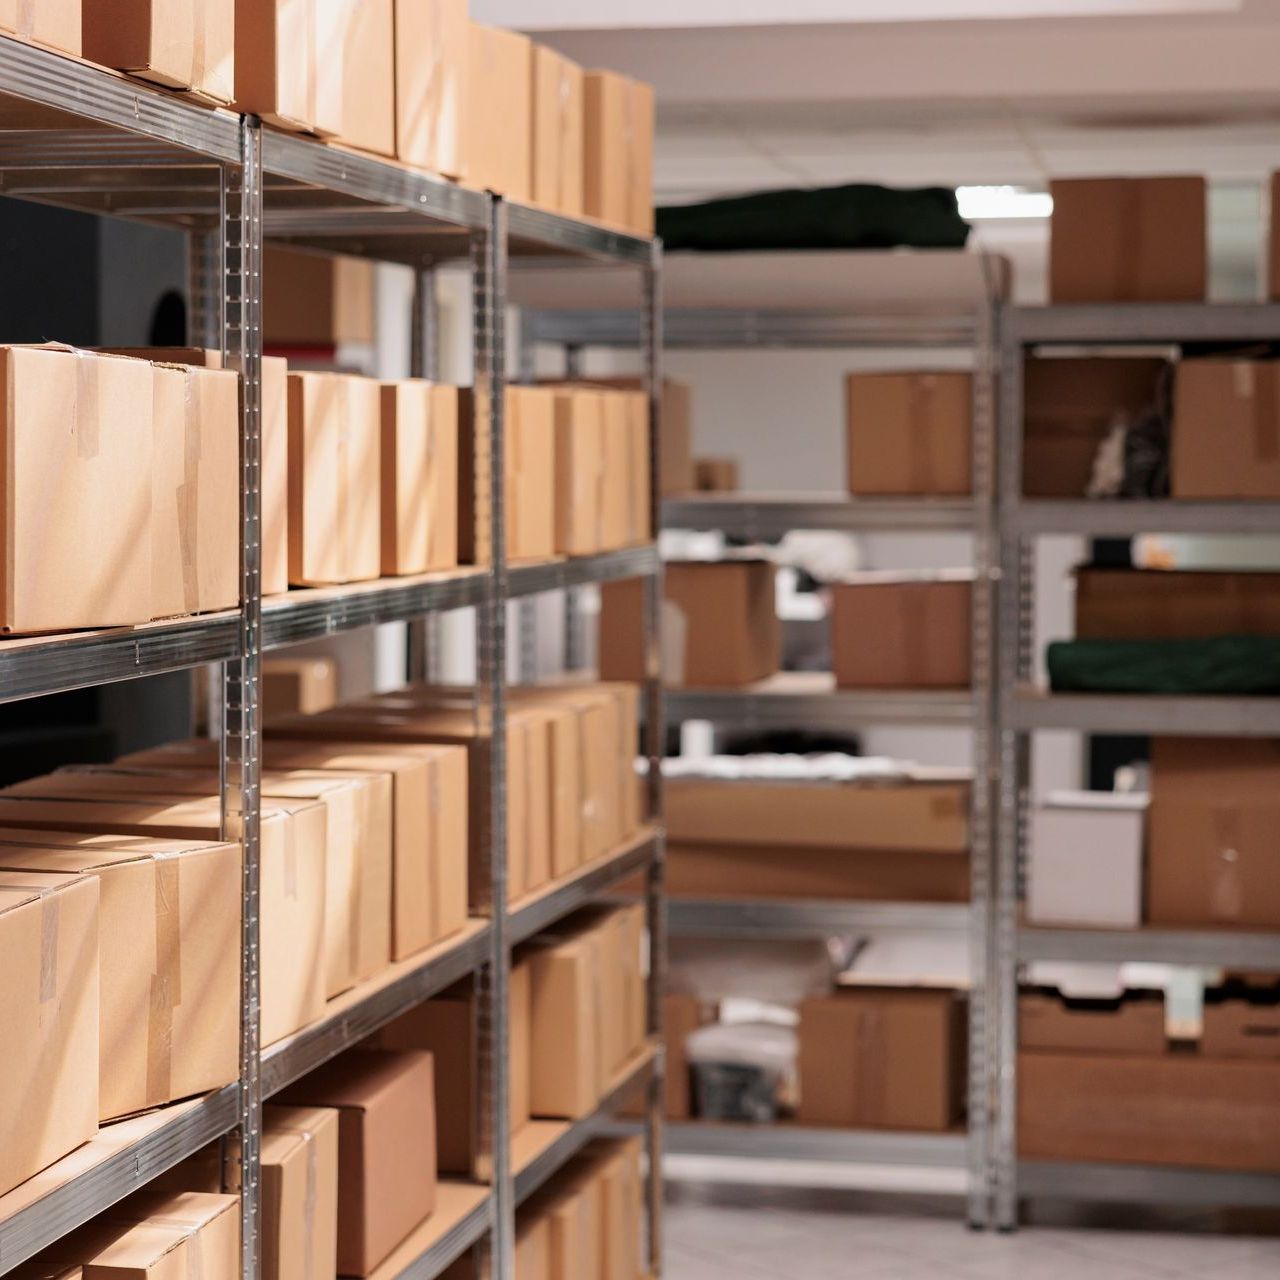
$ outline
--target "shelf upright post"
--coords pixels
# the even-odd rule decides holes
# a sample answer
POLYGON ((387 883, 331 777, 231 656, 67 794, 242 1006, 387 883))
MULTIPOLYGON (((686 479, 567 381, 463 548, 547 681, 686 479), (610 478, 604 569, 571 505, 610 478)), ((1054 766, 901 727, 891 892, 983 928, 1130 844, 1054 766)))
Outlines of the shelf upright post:
MULTIPOLYGON (((663 808, 662 758, 665 753, 665 713, 663 700, 660 627, 663 595, 663 571, 661 560, 644 580, 645 674, 645 707, 644 752, 647 768, 647 818, 657 828, 646 878, 646 909, 649 943, 649 968, 647 994, 647 1032, 661 1046, 665 984, 666 926, 665 904, 665 833, 661 827, 663 808)), ((648 400, 649 444, 649 505, 652 536, 657 539, 661 524, 661 447, 663 314, 661 241, 654 240, 643 271, 642 334, 644 385, 648 400)), ((649 1274, 657 1278, 662 1272, 663 1137, 666 1063, 660 1046, 647 1084, 646 1141, 648 1164, 648 1236, 649 1274)))
MULTIPOLYGON (((428 262, 415 269, 410 321, 410 373, 412 377, 436 381, 439 375, 439 338, 437 312, 436 281, 434 266, 428 262)), ((406 674, 409 683, 430 682, 438 678, 441 635, 439 614, 434 612, 426 616, 412 619, 407 623, 406 674)))
POLYGON ((239 1127, 239 1187, 241 1198, 241 1280, 258 1280, 260 1256, 260 1161, 261 1115, 259 967, 259 847, 261 735, 259 686, 261 655, 260 499, 262 203, 261 127, 255 117, 241 119, 241 164, 224 168, 225 214, 222 220, 225 242, 224 350, 228 366, 239 372, 241 388, 241 521, 240 656, 225 664, 220 761, 223 836, 242 843, 241 1014, 239 1127))
POLYGON ((510 1145, 509 1012, 510 948, 508 942, 506 749, 506 614, 509 591, 506 556, 504 471, 505 441, 505 325, 507 258, 507 206, 494 196, 486 229, 472 235, 474 381, 475 479, 477 540, 486 528, 490 559, 485 597, 477 617, 477 726, 489 739, 487 826, 482 845, 487 851, 489 875, 487 907, 491 922, 490 954, 480 973, 480 1123, 482 1160, 493 1194, 493 1224, 489 1248, 491 1280, 511 1280, 514 1270, 515 1207, 510 1145))

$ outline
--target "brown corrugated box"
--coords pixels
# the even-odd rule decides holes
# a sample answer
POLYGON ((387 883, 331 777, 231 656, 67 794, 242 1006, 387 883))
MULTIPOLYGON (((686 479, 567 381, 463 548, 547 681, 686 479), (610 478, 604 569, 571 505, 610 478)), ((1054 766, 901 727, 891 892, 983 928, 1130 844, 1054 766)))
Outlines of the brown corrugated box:
POLYGON ((849 492, 860 495, 966 495, 972 493, 972 374, 962 372, 850 373, 846 379, 846 438, 849 492))
POLYGON ((652 87, 611 71, 588 71, 585 76, 584 111, 584 205, 586 216, 639 235, 653 234, 653 167, 654 99, 652 87))
POLYGON ((271 347, 330 347, 342 344, 371 345, 375 337, 374 271, 371 262, 349 257, 327 257, 269 245, 263 254, 263 340, 271 347))
POLYGON ((339 1112, 339 1146, 337 1272, 345 1276, 366 1276, 434 1209, 437 1178, 435 1096, 432 1055, 427 1052, 351 1050, 292 1085, 281 1094, 282 1102, 336 1108, 339 1112))
POLYGON ((643 1191, 641 1168, 642 1143, 638 1137, 610 1142, 594 1144, 588 1151, 592 1174, 598 1183, 601 1209, 600 1239, 602 1250, 595 1274, 602 1280, 633 1280, 644 1273, 641 1234, 643 1191))
POLYGON ((588 555, 604 549, 603 510, 603 474, 605 462, 604 421, 604 393, 584 387, 556 387, 555 392, 555 481, 556 553, 563 555, 588 555))
POLYGON ((1078 639, 1126 639, 1205 638, 1224 635, 1272 635, 1280 632, 1280 573, 1253 571, 1236 572, 1209 570, 1145 570, 1081 567, 1075 571, 1075 626, 1078 639))
POLYGON ((1200 1048, 1203 1057, 1280 1060, 1280 1004, 1272 993, 1272 998, 1253 999, 1241 997, 1205 1001, 1200 1048))
POLYGON ((1204 302, 1207 286, 1207 190, 1203 177, 1175 176, 1169 177, 1075 179, 1050 182, 1053 210, 1050 226, 1049 297, 1055 303, 1122 302, 1204 302))
POLYGON ((261 1193, 262 1199, 262 1280, 330 1280, 336 1274, 339 1140, 339 1112, 328 1108, 267 1105, 263 1112, 261 1193))
POLYGON ((838 688, 967 688, 971 681, 972 572, 946 571, 933 574, 900 574, 889 571, 858 574, 831 586, 832 662, 838 688))
POLYGON ((1097 450, 1118 420, 1131 421, 1157 403, 1159 383, 1167 362, 1149 357, 1074 356, 1069 358, 1028 356, 1024 363, 1024 396, 1023 493, 1030 497, 1085 497, 1097 450))
POLYGON ((111 5, 92 0, 83 7, 82 45, 84 58, 170 88, 189 90, 210 103, 227 104, 236 96, 234 71, 236 0, 119 0, 111 5))
POLYGON ((628 229, 637 235, 652 236, 655 230, 654 185, 654 153, 656 126, 656 108, 655 91, 650 84, 632 80, 628 97, 625 142, 628 161, 628 229))
POLYGON ((235 0, 235 110, 259 116, 267 122, 290 130, 317 131, 317 15, 314 0, 235 0))
MULTIPOLYGON (((692 450, 692 389, 688 383, 672 378, 662 380, 659 426, 660 444, 660 489, 664 496, 689 495, 697 488, 692 450)), ((592 377, 587 383, 579 385, 643 392, 642 380, 636 377, 618 376, 614 377, 592 377)), ((730 488, 737 488, 736 473, 730 488)))
POLYGON ((0 963, 5 974, 5 1049, 0 1058, 0 1195, 8 1191, 94 1136, 98 1125, 99 1033, 99 882, 96 876, 0 872, 0 963))
POLYGON ((1271 213, 1268 246, 1268 284, 1267 297, 1272 300, 1280 300, 1280 215, 1280 171, 1272 175, 1270 183, 1270 207, 1271 213))
POLYGON ((395 0, 396 98, 396 156, 404 163, 459 180, 467 176, 465 107, 467 102, 470 61, 470 36, 466 0, 395 0))
POLYGON ((1170 490, 1172 498, 1274 498, 1280 496, 1280 362, 1219 359, 1184 359, 1176 367, 1170 463, 1170 490))
POLYGON ((466 180, 470 187, 491 190, 519 203, 529 203, 533 193, 532 181, 533 45, 525 35, 472 22, 470 26, 468 97, 465 116, 467 165, 466 180))
POLYGON ((348 5, 344 39, 340 51, 343 70, 341 140, 354 147, 388 157, 396 155, 396 64, 394 42, 393 0, 347 0, 348 5))
MULTIPOLYGON (((437 1134, 439 1167, 443 1172, 470 1177, 484 1177, 478 1128, 480 1098, 484 1096, 480 1072, 481 1007, 475 991, 466 982, 412 1009, 378 1032, 377 1043, 387 1048, 429 1050, 435 1061, 437 1134)), ((528 965, 516 964, 511 971, 509 988, 510 1128, 514 1135, 530 1121, 530 981, 528 965)))
POLYGON ((544 46, 535 46, 533 52, 533 149, 532 202, 569 217, 581 217, 584 212, 584 174, 585 152, 584 125, 584 74, 582 68, 558 52, 544 46))
POLYGON ((736 458, 703 456, 693 459, 695 488, 697 492, 737 492, 740 487, 740 464, 736 458))
POLYGON ((99 883, 100 1039, 99 1120, 107 1121, 222 1086, 237 1078, 239 1030, 240 853, 238 844, 0 830, 0 868, 16 871, 95 875, 99 883))
POLYGON ((1030 1158, 1150 1164, 1274 1173, 1280 1169, 1280 1062, 1214 1060, 1192 1055, 1142 1056, 1101 1056, 1023 1052, 1018 1057, 1018 1144, 1020 1155, 1030 1158))
POLYGON ((546 1222, 549 1235, 549 1280, 593 1280, 597 1275, 597 1261, 601 1256, 601 1201, 598 1181, 584 1178, 581 1166, 575 1163, 558 1176, 547 1189, 522 1206, 521 1212, 529 1221, 540 1220, 546 1222))
POLYGON ((1148 922, 1154 925, 1191 926, 1211 928, 1280 928, 1280 849, 1276 842, 1277 797, 1280 793, 1280 742, 1266 739, 1155 738, 1152 744, 1152 780, 1146 886, 1148 922))
POLYGON ((631 495, 628 468, 631 463, 631 419, 628 404, 622 392, 610 391, 602 396, 603 422, 603 463, 601 473, 601 511, 602 549, 614 549, 624 546, 628 541, 631 495))
POLYGON ((1166 1047, 1164 999, 1160 995, 1141 992, 1129 992, 1114 1001, 1074 1001, 1053 992, 1023 991, 1018 1002, 1019 1027, 1018 1042, 1021 1049, 1039 1051, 1161 1055, 1166 1047))
POLYGON ((549 1221, 544 1217, 521 1214, 518 1220, 514 1250, 514 1275, 523 1280, 553 1280, 551 1269, 551 1234, 549 1221))
POLYGON ((952 990, 855 988, 831 996, 805 1000, 800 1009, 799 1035, 800 1123, 830 1127, 947 1131, 963 1118, 965 1043, 964 1004, 952 990))
POLYGON ((82 0, 41 0, 38 4, 25 0, 0 0, 0 30, 16 35, 33 43, 78 57, 82 55, 82 0))
POLYGON ((373 380, 338 373, 289 373, 289 501, 290 581, 299 585, 343 583, 374 579, 380 575, 381 553, 379 489, 380 481, 380 411, 379 384, 373 380))
POLYGON ((307 658, 269 658, 263 660, 261 678, 263 717, 269 719, 292 714, 315 714, 336 704, 338 677, 336 660, 328 657, 307 658))
POLYGON ((355 8, 366 0, 311 0, 315 10, 314 39, 315 43, 313 131, 322 136, 339 137, 343 134, 348 109, 346 99, 348 49, 355 8))

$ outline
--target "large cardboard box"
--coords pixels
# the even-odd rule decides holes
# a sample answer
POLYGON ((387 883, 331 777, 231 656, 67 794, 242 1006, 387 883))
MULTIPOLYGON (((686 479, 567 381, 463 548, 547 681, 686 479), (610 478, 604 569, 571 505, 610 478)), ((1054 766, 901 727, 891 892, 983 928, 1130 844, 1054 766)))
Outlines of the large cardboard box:
MULTIPOLYGON (((357 7, 366 7, 366 0, 310 0, 314 7, 314 110, 311 126, 313 131, 322 136, 339 137, 343 135, 349 109, 346 96, 349 48, 353 39, 354 13, 357 7)), ((362 85, 360 92, 367 92, 362 85)))
POLYGON ((1188 639, 1227 635, 1280 635, 1280 573, 1197 570, 1140 570, 1082 567, 1075 572, 1075 626, 1078 639, 1188 639))
POLYGON ((0 993, 0 1021, 6 1029, 6 1047, 0 1059, 0 1185, 1 1195, 90 1139, 97 1132, 99 1059, 99 881, 92 875, 0 871, 0 959, 6 976, 0 993))
POLYGON ((331 1280, 336 1273, 339 1158, 339 1112, 328 1108, 267 1105, 263 1112, 262 1163, 262 1264, 264 1280, 331 1280))
POLYGON ((1280 784, 1280 742, 1268 739, 1155 738, 1152 744, 1152 781, 1147 872, 1147 922, 1154 925, 1262 928, 1280 928, 1280 849, 1276 843, 1276 798, 1280 784))
POLYGON ((343 583, 378 578, 381 564, 380 492, 380 389, 375 380, 338 374, 294 372, 289 374, 289 502, 290 582, 300 585, 343 583))
POLYGON ((584 139, 585 161, 584 198, 585 214, 606 224, 642 235, 652 235, 654 219, 652 190, 653 180, 654 97, 652 87, 611 71, 587 71, 585 78, 584 111, 584 139))
POLYGON ((467 110, 463 121, 466 132, 466 181, 472 188, 487 189, 519 203, 529 203, 533 194, 533 46, 529 38, 518 33, 472 22, 469 26, 470 38, 467 110))
POLYGON ((643 1196, 641 1167, 642 1143, 638 1137, 595 1144, 588 1151, 591 1171, 598 1184, 600 1199, 601 1228, 600 1232, 601 1254, 594 1274, 601 1280, 631 1280, 644 1274, 641 1223, 643 1196))
POLYGON ((341 140, 351 146, 389 157, 396 154, 396 108, 393 0, 347 0, 346 36, 339 52, 343 68, 341 140))
POLYGON ((370 346, 375 340, 374 270, 371 262, 349 257, 328 257, 271 246, 263 251, 263 330, 265 343, 273 347, 331 348, 339 345, 370 346))
POLYGON ((396 156, 404 163, 460 180, 467 176, 465 115, 470 69, 470 36, 467 0, 395 0, 396 156))
POLYGON ((211 103, 228 104, 235 98, 235 0, 120 0, 109 5, 93 0, 83 7, 82 54, 90 60, 170 88, 189 90, 211 103))
POLYGON ((93 875, 98 879, 100 976, 98 1118, 104 1122, 222 1086, 238 1078, 241 870, 239 845, 140 838, 9 831, 0 833, 0 869, 48 874, 93 875))
POLYGON ((453 567, 457 562, 458 430, 457 390, 416 379, 381 383, 381 559, 383 575, 412 574, 453 567))
POLYGON ((1026 918, 1029 924, 1124 928, 1137 928, 1142 922, 1143 886, 1147 798, 1144 793, 1086 792, 1053 792, 1033 811, 1027 865, 1026 918))
POLYGON ((567 386, 555 388, 555 552, 562 555, 588 555, 604 549, 604 508, 603 475, 605 460, 604 393, 587 387, 567 386))
POLYGON ((1170 462, 1170 491, 1173 498, 1274 498, 1280 495, 1280 361, 1212 359, 1184 359, 1176 367, 1170 462))
POLYGON ((0 456, 8 499, 4 504, 0 577, 0 629, 10 632, 40 632, 136 624, 151 619, 152 368, 148 362, 54 346, 40 347, 0 346, 0 386, 6 407, 0 456))
POLYGON ((1246 995, 1206 1001, 1203 1010, 1201 1053, 1207 1058, 1280 1059, 1280 1004, 1272 993, 1253 1000, 1246 995))
POLYGON ((905 575, 890 570, 857 574, 832 586, 832 658, 837 688, 967 688, 971 682, 972 573, 967 570, 905 575))
POLYGON ((1280 1062, 1217 1060, 1182 1054, 1160 1057, 1022 1052, 1018 1060, 1018 1148, 1028 1158, 1151 1164, 1275 1173, 1280 1170, 1280 1062))
POLYGON ((82 55, 82 0, 40 0, 39 4, 26 0, 0 0, 0 30, 54 50, 78 57, 82 55))
MULTIPOLYGON (((481 1067, 481 1009, 477 994, 467 982, 415 1007, 378 1032, 377 1043, 388 1049, 430 1051, 435 1063, 437 1133, 439 1167, 444 1173, 485 1178, 478 1127, 480 1100, 484 1095, 481 1067)), ((509 989, 509 1117, 511 1133, 517 1133, 530 1120, 531 991, 529 965, 517 964, 511 969, 509 989)))
POLYGON ((1098 448, 1118 421, 1131 422, 1158 403, 1161 379, 1168 367, 1164 360, 1148 357, 1077 356, 1069 357, 1027 356, 1024 365, 1023 493, 1029 497, 1085 497, 1098 448))
POLYGON ((1053 303, 1136 302, 1204 302, 1207 288, 1207 188, 1202 176, 1160 177, 1053 180, 1049 185, 1054 207, 1050 225, 1049 296, 1053 303))
POLYGON ((852 988, 829 997, 807 999, 801 1006, 799 1029, 799 1121, 804 1124, 838 1127, 947 1131, 959 1123, 963 1115, 965 1044, 964 1005, 953 990, 852 988))
POLYGON ((549 1280, 598 1280, 598 1263, 603 1245, 601 1235, 601 1198, 598 1180, 584 1177, 581 1166, 570 1166, 569 1170, 557 1178, 548 1189, 526 1204, 521 1211, 531 1219, 545 1220, 549 1234, 549 1280))
POLYGON ((288 658, 263 659, 261 680, 263 715, 264 719, 297 714, 315 714, 336 704, 338 677, 336 660, 328 657, 288 658))
POLYGON ((849 492, 864 496, 966 495, 972 493, 972 374, 961 372, 890 372, 882 373, 852 373, 846 377, 846 433, 849 492))
POLYGON ((1129 992, 1114 1000, 1070 1000, 1053 991, 1024 991, 1019 997, 1018 1007, 1019 1021, 1018 1044, 1024 1050, 1122 1055, 1141 1054, 1159 1056, 1166 1051, 1164 999, 1159 993, 1129 992))
POLYGON ((533 147, 532 202, 569 217, 581 217, 584 212, 584 173, 585 151, 584 124, 584 74, 582 68, 555 50, 540 45, 534 47, 533 98, 533 147))
POLYGON ((602 397, 603 423, 603 454, 601 474, 601 515, 602 549, 615 549, 626 545, 630 528, 631 510, 631 493, 628 469, 632 462, 630 441, 631 421, 628 404, 622 393, 608 390, 602 397))
POLYGON ((551 1268, 551 1230, 549 1220, 543 1216, 526 1213, 521 1213, 517 1226, 514 1256, 514 1274, 521 1280, 553 1280, 551 1268))
POLYGON ((337 1271, 342 1276, 366 1276, 434 1209, 437 1183, 435 1093, 432 1055, 427 1052, 351 1050, 292 1085, 280 1096, 287 1103, 336 1108, 339 1113, 339 1145, 337 1271))
MULTIPOLYGON (((257 115, 271 124, 297 131, 318 131, 317 108, 317 0, 235 0, 235 108, 240 112, 257 115)), ((340 112, 341 95, 336 105, 340 112)))

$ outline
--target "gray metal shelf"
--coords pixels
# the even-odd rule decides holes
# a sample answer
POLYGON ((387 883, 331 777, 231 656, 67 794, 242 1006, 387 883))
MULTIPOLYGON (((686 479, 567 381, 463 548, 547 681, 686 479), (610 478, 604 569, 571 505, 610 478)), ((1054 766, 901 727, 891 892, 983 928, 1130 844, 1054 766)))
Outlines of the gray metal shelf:
POLYGON ((750 900, 740 899, 709 900, 669 897, 668 902, 669 931, 675 936, 742 938, 765 936, 785 938, 822 939, 841 935, 893 932, 965 933, 970 926, 970 909, 966 903, 943 903, 750 900))
POLYGON ((1082 929, 1024 925, 1018 932, 1017 957, 1020 963, 1039 961, 1097 963, 1123 963, 1138 962, 1261 971, 1280 970, 1280 935, 1258 931, 1148 927, 1132 930, 1082 929))
POLYGON ((1060 1198, 1078 1201, 1182 1205, 1208 1207, 1250 1207, 1273 1208, 1280 1205, 1280 1174, 1274 1175, 1217 1170, 1087 1162, 1068 1162, 1022 1159, 1019 1170, 1019 1194, 1029 1197, 1060 1198))
POLYGON ((1174 345, 1185 342, 1273 340, 1280 331, 1280 304, 1171 303, 1163 304, 1114 304, 1110 303, 1009 308, 1005 318, 1005 339, 1012 344, 1133 345, 1174 345))
POLYGON ((1067 534, 1090 537, 1127 537, 1150 533, 1181 534, 1275 534, 1280 532, 1280 503, 1260 501, 1108 500, 1022 499, 1011 506, 1008 525, 1022 535, 1067 534))
MULTIPOLYGON (((646 267, 650 261, 653 241, 649 238, 610 228, 592 221, 568 218, 550 211, 523 204, 507 202, 509 245, 511 255, 536 259, 546 255, 567 255, 601 262, 646 267)), ((641 323, 636 319, 636 337, 630 345, 641 346, 641 323)), ((631 315, 636 318, 637 313, 633 308, 631 315)))
POLYGON ((389 1280, 434 1280, 492 1230, 494 1214, 492 1197, 485 1189, 444 1179, 437 1185, 437 1205, 431 1216, 401 1244, 378 1269, 389 1280), (413 1255, 408 1261, 402 1260, 409 1254, 413 1255))
POLYGON ((775 539, 792 530, 835 530, 853 533, 887 531, 932 533, 942 531, 970 531, 975 518, 972 499, 851 498, 847 496, 817 497, 770 495, 723 495, 667 499, 662 508, 664 529, 713 530, 748 539, 775 539))
POLYGON ((1206 736, 1280 736, 1280 697, 1222 697, 1203 695, 1174 696, 1151 694, 1048 694, 1035 691, 1019 691, 1009 709, 1009 723, 1016 731, 1067 730, 1089 733, 1135 735, 1158 734, 1180 734, 1206 736))
POLYGON ((652 576, 660 568, 660 558, 656 545, 648 544, 604 553, 536 564, 513 564, 508 571, 508 591, 512 598, 636 577, 652 576))
POLYGON ((744 1157, 783 1160, 828 1161, 849 1164, 909 1166, 925 1168, 964 1169, 968 1163, 966 1134, 962 1133, 929 1133, 819 1128, 790 1123, 747 1125, 705 1122, 682 1122, 667 1126, 667 1149, 674 1154, 729 1158, 744 1157))

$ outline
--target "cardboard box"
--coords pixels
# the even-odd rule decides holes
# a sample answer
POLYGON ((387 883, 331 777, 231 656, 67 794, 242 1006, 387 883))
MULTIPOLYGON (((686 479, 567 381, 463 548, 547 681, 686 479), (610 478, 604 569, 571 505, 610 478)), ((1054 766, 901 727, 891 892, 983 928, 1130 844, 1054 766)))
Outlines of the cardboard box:
POLYGON ((605 460, 604 393, 590 388, 567 386, 555 388, 555 552, 563 556, 588 555, 604 549, 603 475, 605 460))
POLYGON ((1051 991, 1024 991, 1019 996, 1018 1006, 1019 1024, 1018 1043, 1022 1050, 1128 1055, 1140 1054, 1158 1056, 1166 1051, 1165 1009, 1163 996, 1159 993, 1129 992, 1113 1000, 1072 1000, 1051 991))
POLYGON ((59 347, 4 346, 0 348, 0 384, 7 406, 1 455, 9 501, 5 504, 0 573, 0 629, 9 632, 44 632, 141 623, 151 619, 152 368, 147 362, 59 347))
POLYGON ((261 680, 263 717, 269 719, 294 714, 314 714, 336 705, 338 677, 336 660, 326 657, 307 658, 268 658, 263 660, 261 680))
POLYGON ((642 1145, 639 1138, 596 1144, 588 1151, 599 1186, 601 1221, 601 1255, 596 1273, 602 1280, 630 1280, 644 1274, 641 1228, 643 1197, 641 1166, 642 1145))
POLYGON ((585 152, 584 121, 584 74, 581 67, 552 49, 540 45, 533 48, 533 147, 532 202, 569 217, 581 217, 584 212, 584 174, 585 152))
POLYGON ((334 1109, 269 1105, 264 1108, 261 1151, 262 1241, 263 1280, 331 1280, 336 1273, 339 1158, 339 1113, 334 1109))
POLYGON ((466 181, 470 187, 492 191, 518 203, 529 203, 533 195, 533 45, 523 34, 470 22, 468 104, 464 119, 467 164, 466 181))
POLYGON ((377 578, 381 572, 380 493, 380 385, 371 379, 328 373, 289 373, 289 506, 290 582, 301 585, 355 582, 377 578))
POLYGON ((1272 300, 1280 300, 1280 217, 1276 216, 1276 211, 1280 211, 1280 172, 1272 175, 1270 186, 1270 208, 1272 212, 1268 245, 1268 288, 1267 297, 1272 300))
POLYGON ((269 246, 263 254, 263 339, 269 346, 333 348, 340 345, 369 346, 375 341, 374 271, 371 262, 347 257, 330 257, 269 246))
POLYGON ((351 1050, 285 1089, 281 1097, 287 1103, 336 1108, 339 1113, 339 1145, 337 1271, 342 1276, 366 1276, 434 1209, 437 1183, 435 1091, 432 1054, 426 1052, 351 1050))
POLYGON ((569 1170, 554 1181, 550 1188, 527 1204, 522 1211, 532 1218, 539 1218, 546 1222, 549 1235, 550 1280, 595 1280, 603 1246, 601 1235, 602 1203, 598 1181, 584 1178, 581 1167, 570 1166, 569 1170))
POLYGON ((603 455, 601 475, 601 513, 602 549, 617 549, 627 544, 631 517, 631 493, 628 469, 632 462, 630 441, 631 419, 628 404, 622 392, 608 391, 602 397, 603 423, 603 455))
POLYGON ((5 971, 4 998, 5 1052, 0 1055, 0 1130, 6 1135, 0 1146, 0 1195, 8 1191, 94 1136, 98 1123, 99 1031, 99 882, 95 876, 46 873, 0 872, 0 957, 5 971))
MULTIPOLYGON (((319 1017, 324 1006, 325 810, 316 802, 263 801, 260 828, 260 900, 261 1042, 264 1048, 319 1017)), ((17 797, 0 795, 0 828, 127 834, 188 840, 218 841, 221 829, 220 805, 216 797, 149 799, 141 796, 68 802, 57 798, 17 797)))
POLYGON ((846 379, 846 431, 849 492, 868 496, 967 495, 972 493, 972 374, 959 372, 850 373, 846 379))
POLYGON ((210 103, 229 104, 235 96, 235 0, 130 0, 109 4, 93 0, 83 7, 82 45, 84 58, 172 89, 189 90, 210 103))
POLYGON ((1207 289, 1207 188, 1202 176, 1160 177, 1053 180, 1049 185, 1054 207, 1050 225, 1049 297, 1052 303, 1131 302, 1204 302, 1207 289))
POLYGON ((467 0, 395 0, 396 98, 396 156, 404 163, 461 181, 467 174, 465 111, 470 70, 470 36, 467 0))
POLYGON ((354 147, 388 157, 395 156, 397 141, 393 0, 347 0, 346 37, 338 53, 343 68, 341 140, 354 147))
POLYGON ((699 492, 737 492, 740 488, 740 465, 737 459, 725 457, 696 457, 693 462, 694 468, 695 490, 699 492))
POLYGON ((457 562, 458 423, 456 389, 415 379, 381 384, 381 510, 383 575, 412 574, 454 567, 457 562))
POLYGON ((626 131, 626 153, 628 160, 628 208, 627 229, 638 235, 651 237, 655 233, 654 182, 654 151, 656 127, 656 105, 654 89, 647 83, 632 81, 627 100, 626 131))
POLYGON ((848 988, 833 996, 807 999, 800 1008, 799 1039, 800 1123, 832 1127, 946 1131, 959 1124, 963 1116, 965 1045, 964 1005, 953 990, 848 988))
POLYGON ((1269 997, 1252 998, 1243 997, 1206 1001, 1203 1010, 1203 1025, 1200 1046, 1202 1057, 1213 1058, 1280 1059, 1280 1002, 1269 997))
MULTIPOLYGON (((659 432, 660 490, 663 496, 687 496, 698 488, 692 451, 692 389, 688 383, 666 377, 662 382, 660 395, 659 432)), ((632 377, 592 378, 590 385, 643 392, 644 388, 640 379, 632 377)), ((729 488, 737 489, 736 463, 729 462, 735 474, 729 488)))
POLYGON ((1030 1158, 1149 1164, 1275 1173, 1280 1167, 1280 1063, 1205 1059, 1191 1055, 1125 1056, 1023 1052, 1018 1055, 1018 1144, 1020 1155, 1030 1158))
MULTIPOLYGON (((465 982, 409 1011, 378 1032, 377 1044, 392 1050, 429 1050, 435 1062, 437 1133, 439 1168, 446 1173, 483 1179, 488 1173, 482 1166, 478 1128, 480 1102, 483 1092, 480 1069, 481 1008, 474 989, 465 982)), ((530 1120, 531 987, 529 965, 520 963, 511 968, 509 989, 510 1129, 514 1135, 530 1120)))
POLYGON ((549 1221, 544 1217, 523 1213, 518 1221, 515 1245, 513 1274, 521 1280, 552 1280, 551 1261, 551 1231, 549 1221))
POLYGON ((1075 628, 1079 639, 1188 639, 1227 635, 1272 635, 1280 633, 1280 573, 1201 570, 1139 570, 1081 567, 1075 571, 1075 628))
POLYGON ((603 223, 641 235, 653 234, 653 165, 654 99, 651 87, 610 71, 587 71, 584 83, 584 145, 585 161, 584 198, 585 214, 603 223))
POLYGON ((624 545, 638 545, 650 542, 654 536, 651 515, 651 468, 649 402, 647 396, 639 392, 624 392, 627 417, 627 458, 624 466, 627 479, 627 521, 624 545))
POLYGON ((25 833, 0 833, 0 869, 44 874, 93 875, 98 880, 100 960, 98 1120, 107 1121, 220 1087, 238 1078, 241 868, 239 846, 143 838, 25 833))
POLYGON ((917 688, 964 689, 971 684, 972 574, 969 570, 910 575, 888 571, 857 574, 831 587, 832 660, 837 688, 917 688))
POLYGON ((1147 923, 1212 928, 1274 928, 1280 926, 1280 852, 1275 841, 1275 799, 1280 781, 1280 743, 1267 739, 1155 738, 1152 743, 1152 781, 1147 872, 1147 923))
POLYGON ((82 55, 82 0, 43 0, 38 4, 23 0, 0 0, 0 30, 17 36, 32 43, 77 57, 82 55))
POLYGON ((305 132, 318 131, 317 104, 317 0, 235 0, 235 109, 242 113, 258 115, 267 122, 286 129, 305 132))
POLYGON ((1098 449, 1118 421, 1132 422, 1159 403, 1161 381, 1169 365, 1163 360, 1149 357, 1075 356, 1071 357, 1027 356, 1024 363, 1023 493, 1029 497, 1085 497, 1098 449))
POLYGON ((1029 924, 1121 928, 1138 928, 1142 922, 1143 885, 1147 795, 1109 792, 1060 792, 1051 794, 1033 811, 1027 868, 1026 917, 1029 924))
POLYGON ((1176 366, 1170 461, 1170 491, 1172 498, 1274 498, 1280 496, 1280 362, 1219 359, 1184 359, 1176 366))

